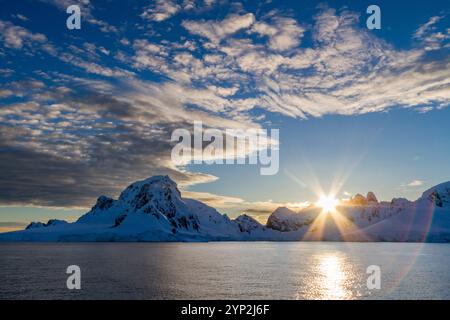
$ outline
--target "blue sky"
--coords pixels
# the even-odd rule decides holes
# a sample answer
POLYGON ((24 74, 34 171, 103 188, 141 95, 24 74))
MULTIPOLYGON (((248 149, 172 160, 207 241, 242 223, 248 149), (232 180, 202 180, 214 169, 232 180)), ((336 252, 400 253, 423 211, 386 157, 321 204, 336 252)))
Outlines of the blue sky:
POLYGON ((426 188, 450 179, 450 143, 450 112, 448 108, 450 100, 450 9, 447 1, 219 1, 132 1, 128 3, 80 0, 82 30, 68 30, 66 8, 77 1, 55 0, 18 2, 0 1, 0 229, 14 228, 30 220, 43 220, 53 217, 73 219, 90 207, 101 194, 115 196, 132 181, 156 174, 168 174, 179 183, 184 194, 204 201, 233 216, 244 211, 264 219, 278 205, 296 206, 316 200, 318 188, 343 198, 373 190, 380 199, 389 200, 393 197, 417 198, 426 188), (192 120, 201 120, 209 128, 276 128, 280 130, 280 170, 276 176, 260 176, 258 166, 240 165, 192 165, 177 167, 170 160, 170 134, 177 128, 192 128, 192 120), (375 3, 381 8, 381 30, 368 30, 366 8, 375 3))

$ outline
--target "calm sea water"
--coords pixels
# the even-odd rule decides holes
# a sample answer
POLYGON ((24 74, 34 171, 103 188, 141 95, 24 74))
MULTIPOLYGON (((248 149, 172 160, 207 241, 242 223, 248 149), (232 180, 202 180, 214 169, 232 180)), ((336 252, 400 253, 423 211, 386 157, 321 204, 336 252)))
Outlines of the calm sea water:
POLYGON ((94 243, 72 244, 42 244, 30 243, 0 244, 0 299, 228 299, 430 299, 450 299, 450 244, 372 243, 328 243, 218 242, 212 243, 94 243), (67 290, 66 285, 66 267, 74 264, 81 267, 81 290, 67 290), (368 275, 365 271, 369 265, 378 265, 381 269, 381 290, 368 290, 366 284, 368 275))

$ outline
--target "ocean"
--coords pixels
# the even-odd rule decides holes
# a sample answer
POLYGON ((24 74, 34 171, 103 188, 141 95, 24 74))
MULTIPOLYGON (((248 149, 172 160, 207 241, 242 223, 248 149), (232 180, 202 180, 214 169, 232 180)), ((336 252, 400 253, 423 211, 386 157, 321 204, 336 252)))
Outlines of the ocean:
POLYGON ((294 242, 210 242, 206 243, 0 243, 0 299, 450 299, 450 244, 394 243, 294 242), (66 272, 69 265, 80 266, 80 289, 69 290, 66 283, 69 276, 66 272), (367 282, 374 267, 379 270, 379 288, 368 287, 367 282))

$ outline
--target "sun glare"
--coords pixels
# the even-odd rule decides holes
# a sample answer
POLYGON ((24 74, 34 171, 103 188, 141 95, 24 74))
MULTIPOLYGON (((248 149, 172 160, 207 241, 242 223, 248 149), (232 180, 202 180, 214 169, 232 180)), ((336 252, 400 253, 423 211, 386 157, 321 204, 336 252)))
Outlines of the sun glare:
POLYGON ((316 203, 317 206, 321 208, 325 212, 332 212, 336 211, 336 206, 338 205, 339 201, 339 200, 331 196, 322 196, 316 203))

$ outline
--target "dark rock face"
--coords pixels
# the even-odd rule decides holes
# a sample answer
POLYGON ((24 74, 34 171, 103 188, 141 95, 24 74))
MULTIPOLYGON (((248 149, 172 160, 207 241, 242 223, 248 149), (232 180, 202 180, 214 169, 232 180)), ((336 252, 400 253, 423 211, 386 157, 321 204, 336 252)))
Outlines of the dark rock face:
POLYGON ((403 207, 412 204, 412 202, 405 198, 393 198, 391 201, 390 205, 396 207, 403 207))
POLYGON ((422 197, 417 200, 419 201, 427 201, 438 207, 446 207, 450 206, 450 182, 446 182, 429 189, 423 193, 422 197))
POLYGON ((68 223, 64 220, 54 219, 50 219, 46 224, 46 226, 58 225, 62 224, 66 224, 68 223))
POLYGON ((67 224, 68 222, 64 220, 54 219, 49 219, 47 223, 37 222, 32 222, 25 228, 26 230, 29 229, 39 228, 53 226, 64 224, 67 224))
POLYGON ((116 218, 115 221, 114 226, 112 227, 117 227, 124 221, 127 216, 127 214, 122 214, 116 218))
POLYGON ((278 208, 270 215, 266 224, 267 227, 276 230, 284 232, 296 230, 304 226, 311 224, 314 219, 311 215, 305 214, 300 214, 289 209, 284 207, 278 208))
POLYGON ((31 222, 25 229, 25 230, 37 228, 45 227, 45 224, 41 222, 31 222))
POLYGON ((238 225, 240 232, 245 232, 250 233, 254 230, 259 229, 265 230, 265 227, 261 224, 255 219, 251 217, 246 214, 243 214, 234 220, 238 225))
POLYGON ((93 210, 106 210, 110 208, 111 208, 114 203, 115 200, 106 196, 103 195, 98 198, 96 203, 92 209, 93 210))
POLYGON ((368 192, 366 198, 369 203, 378 203, 378 199, 377 198, 373 192, 368 192))
POLYGON ((440 195, 437 191, 433 191, 429 197, 429 200, 435 204, 435 205, 439 207, 443 207, 443 201, 440 195))
POLYGON ((351 198, 350 203, 354 205, 366 205, 368 204, 368 200, 362 195, 360 194, 356 194, 355 196, 351 198))

